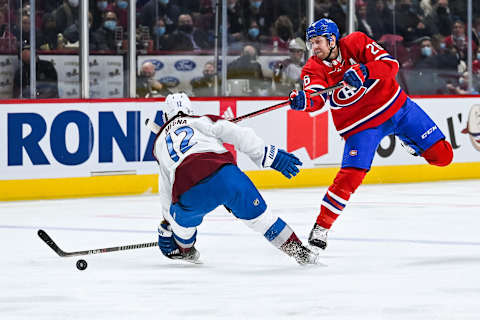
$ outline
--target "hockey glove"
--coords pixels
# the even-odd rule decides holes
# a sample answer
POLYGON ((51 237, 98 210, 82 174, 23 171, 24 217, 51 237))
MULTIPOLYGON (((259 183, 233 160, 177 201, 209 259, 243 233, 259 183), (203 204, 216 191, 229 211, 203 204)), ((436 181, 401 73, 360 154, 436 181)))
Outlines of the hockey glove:
POLYGON ((367 67, 363 64, 356 64, 352 66, 345 72, 345 73, 343 77, 343 81, 348 85, 352 87, 359 89, 368 78, 369 73, 367 67))
POLYGON ((294 110, 305 110, 306 108, 310 108, 313 104, 313 102, 310 96, 310 92, 309 91, 299 90, 301 91, 296 90, 292 90, 289 95, 290 108, 294 110))
POLYGON ((179 248, 174 239, 172 229, 169 223, 165 220, 163 220, 158 228, 159 239, 158 240, 158 245, 163 255, 169 258, 173 258, 171 257, 180 254, 179 248))
POLYGON ((302 162, 293 154, 277 148, 275 146, 271 145, 265 147, 265 152, 262 164, 264 168, 270 167, 280 172, 289 179, 294 176, 299 172, 298 166, 302 165, 302 162))

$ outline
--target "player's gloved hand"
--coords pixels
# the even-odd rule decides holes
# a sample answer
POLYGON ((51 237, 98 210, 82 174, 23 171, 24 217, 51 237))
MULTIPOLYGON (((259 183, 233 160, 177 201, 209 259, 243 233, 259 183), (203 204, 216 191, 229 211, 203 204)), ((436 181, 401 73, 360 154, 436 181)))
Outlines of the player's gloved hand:
POLYGON ((301 91, 296 90, 292 90, 289 95, 290 108, 294 110, 304 110, 312 106, 313 102, 310 96, 310 92, 309 91, 299 90, 301 91))
POLYGON ((285 177, 290 178, 296 175, 299 171, 298 166, 302 165, 302 162, 293 154, 285 151, 281 149, 277 149, 275 146, 271 145, 269 146, 265 146, 265 152, 264 157, 262 162, 262 166, 266 168, 270 167, 282 173, 285 177))
POLYGON ((343 77, 343 81, 348 85, 356 88, 359 89, 368 78, 369 74, 367 67, 363 64, 356 64, 352 66, 345 72, 345 73, 343 77))
POLYGON ((159 239, 158 240, 158 245, 163 255, 170 258, 174 255, 179 253, 179 248, 174 239, 173 238, 173 234, 172 229, 169 223, 164 219, 160 224, 158 228, 159 239))

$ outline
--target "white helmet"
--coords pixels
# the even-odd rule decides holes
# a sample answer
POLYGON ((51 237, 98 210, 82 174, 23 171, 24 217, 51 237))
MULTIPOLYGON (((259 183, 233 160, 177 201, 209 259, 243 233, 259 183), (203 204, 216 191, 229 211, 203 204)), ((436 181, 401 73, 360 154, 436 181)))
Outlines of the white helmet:
POLYGON ((167 96, 165 101, 167 105, 165 111, 165 115, 167 120, 171 119, 175 116, 180 112, 186 115, 193 115, 193 112, 191 102, 187 95, 184 93, 174 93, 167 96))

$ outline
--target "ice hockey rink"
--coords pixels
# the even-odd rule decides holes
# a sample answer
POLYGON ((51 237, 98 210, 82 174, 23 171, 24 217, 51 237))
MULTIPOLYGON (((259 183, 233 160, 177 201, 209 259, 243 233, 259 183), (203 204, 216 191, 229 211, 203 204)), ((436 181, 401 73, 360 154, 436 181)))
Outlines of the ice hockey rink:
MULTIPOLYGON (((361 186, 331 232, 329 246, 321 255, 320 261, 325 265, 303 267, 272 246, 261 236, 220 208, 208 215, 199 229, 197 245, 203 264, 198 265, 167 260, 156 247, 86 256, 89 268, 80 272, 75 265, 79 257, 61 258, 37 237, 37 230, 41 228, 48 232, 64 251, 74 251, 155 241, 159 218, 157 197, 153 195, 121 197, 13 202, 0 202, 0 319, 318 319, 480 319, 480 180, 411 184, 367 185, 361 186)), ((282 217, 294 228, 301 239, 305 240, 317 214, 320 200, 326 188, 266 190, 262 193, 273 212, 282 217)))

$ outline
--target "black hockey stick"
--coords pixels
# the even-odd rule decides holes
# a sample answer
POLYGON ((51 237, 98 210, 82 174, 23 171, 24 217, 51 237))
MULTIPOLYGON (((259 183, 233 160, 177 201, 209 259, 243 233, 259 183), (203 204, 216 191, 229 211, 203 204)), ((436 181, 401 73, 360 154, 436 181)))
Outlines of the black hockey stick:
POLYGON ((37 233, 40 238, 54 251, 61 257, 68 257, 88 255, 120 251, 136 249, 152 247, 159 245, 157 242, 144 243, 131 245, 112 247, 96 249, 79 251, 70 252, 66 252, 59 248, 58 246, 45 231, 40 229, 37 233))
MULTIPOLYGON (((230 121, 235 123, 240 121, 260 115, 280 108, 288 104, 290 100, 287 100, 280 103, 261 109, 241 116, 235 118, 231 120, 230 121)), ((338 84, 333 86, 331 86, 311 94, 311 97, 320 95, 324 93, 329 93, 337 89, 344 87, 346 85, 342 82, 338 84)))
MULTIPOLYGON (((283 107, 289 103, 289 100, 287 100, 282 102, 262 109, 240 116, 230 120, 230 121, 235 123, 240 121, 260 115, 283 107)), ((311 97, 320 95, 324 93, 329 93, 337 89, 346 86, 343 82, 336 85, 325 88, 310 95, 311 97)), ((158 134, 161 127, 153 121, 147 118, 145 124, 153 133, 158 134)))

